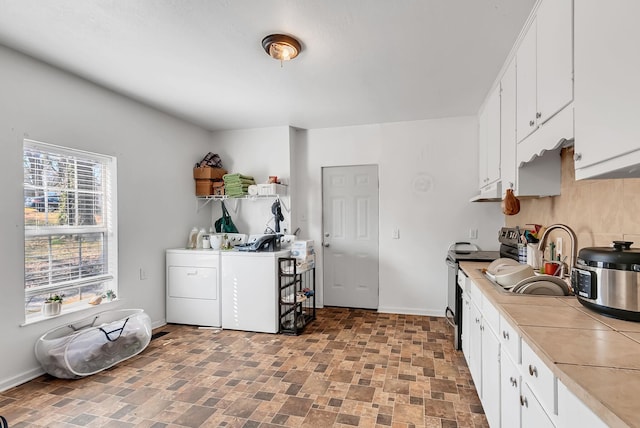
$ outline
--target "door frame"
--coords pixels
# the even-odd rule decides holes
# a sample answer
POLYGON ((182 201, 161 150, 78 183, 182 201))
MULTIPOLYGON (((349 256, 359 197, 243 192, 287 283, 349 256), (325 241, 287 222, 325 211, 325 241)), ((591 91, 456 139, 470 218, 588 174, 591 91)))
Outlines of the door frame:
POLYGON ((322 253, 320 253, 322 262, 320 267, 322 291, 322 307, 326 306, 325 301, 325 286, 326 282, 325 269, 324 245, 325 229, 324 207, 325 195, 324 183, 325 169, 329 168, 352 167, 363 167, 372 166, 376 168, 378 211, 378 220, 376 224, 378 235, 377 250, 378 284, 378 302, 376 310, 377 312, 380 306, 380 247, 380 163, 363 163, 361 164, 344 164, 322 165, 320 168, 320 192, 321 196, 320 203, 320 238, 319 245, 322 253))

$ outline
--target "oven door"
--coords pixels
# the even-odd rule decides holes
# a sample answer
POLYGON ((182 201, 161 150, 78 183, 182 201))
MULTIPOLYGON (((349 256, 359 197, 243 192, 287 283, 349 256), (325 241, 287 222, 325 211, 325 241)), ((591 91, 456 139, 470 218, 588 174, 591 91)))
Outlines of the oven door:
POLYGON ((462 295, 457 284, 458 264, 457 262, 447 257, 446 261, 448 268, 448 294, 447 307, 445 313, 446 320, 454 329, 454 345, 455 349, 460 349, 461 341, 461 325, 462 295))

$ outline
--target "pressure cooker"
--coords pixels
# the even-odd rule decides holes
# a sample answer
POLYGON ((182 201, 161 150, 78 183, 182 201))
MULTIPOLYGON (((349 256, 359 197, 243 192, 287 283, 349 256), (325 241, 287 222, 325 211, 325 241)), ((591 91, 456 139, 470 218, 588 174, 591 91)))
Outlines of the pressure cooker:
POLYGON ((624 320, 640 321, 640 249, 630 247, 633 242, 623 241, 613 241, 613 245, 609 247, 593 247, 583 248, 579 252, 576 264, 572 270, 571 280, 574 292, 580 302, 587 307, 600 313, 624 320))

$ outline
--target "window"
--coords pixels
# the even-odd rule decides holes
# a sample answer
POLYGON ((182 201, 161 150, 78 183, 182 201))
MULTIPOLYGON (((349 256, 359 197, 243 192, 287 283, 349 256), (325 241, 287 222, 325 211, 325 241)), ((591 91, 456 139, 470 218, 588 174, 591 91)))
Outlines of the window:
POLYGON ((23 151, 24 171, 25 315, 27 320, 40 314, 44 301, 55 294, 63 296, 63 310, 83 307, 93 298, 101 295, 110 289, 115 291, 117 280, 117 245, 115 197, 115 183, 116 161, 114 157, 75 150, 24 139, 23 151))

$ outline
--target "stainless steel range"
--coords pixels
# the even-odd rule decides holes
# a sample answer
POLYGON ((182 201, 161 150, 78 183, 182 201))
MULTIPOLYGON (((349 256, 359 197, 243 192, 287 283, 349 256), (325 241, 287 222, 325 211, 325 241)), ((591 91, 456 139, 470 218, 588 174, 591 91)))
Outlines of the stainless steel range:
POLYGON ((455 331, 454 338, 454 343, 455 349, 461 349, 462 321, 462 290, 457 284, 457 278, 459 270, 459 262, 464 261, 491 261, 500 257, 500 252, 496 251, 481 251, 477 245, 466 242, 457 242, 450 246, 446 259, 448 270, 448 297, 447 306, 445 314, 447 321, 451 324, 455 331))

